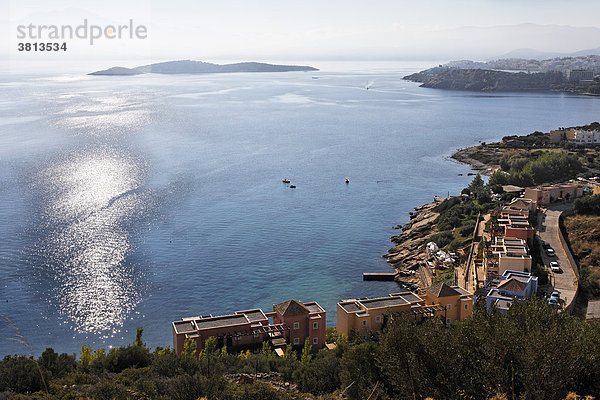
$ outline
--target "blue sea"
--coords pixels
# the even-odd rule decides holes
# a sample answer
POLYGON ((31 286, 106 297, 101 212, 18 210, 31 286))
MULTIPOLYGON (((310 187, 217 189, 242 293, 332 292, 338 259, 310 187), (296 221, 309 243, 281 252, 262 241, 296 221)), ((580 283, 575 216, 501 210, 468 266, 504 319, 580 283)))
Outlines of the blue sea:
POLYGON ((328 325, 335 325, 335 303, 343 298, 386 295, 398 289, 392 282, 362 282, 362 272, 391 271, 382 256, 392 245, 393 225, 407 223, 410 209, 434 198, 457 193, 470 182, 469 167, 448 159, 455 149, 512 135, 598 121, 600 98, 550 93, 517 93, 485 94, 418 88, 418 84, 402 80, 402 76, 432 65, 392 63, 379 65, 341 64, 314 72, 108 77, 79 74, 20 74, 0 76, 0 310, 0 354, 40 354, 47 346, 68 353, 78 352, 83 344, 109 348, 133 342, 137 327, 144 327, 144 340, 150 347, 171 345, 171 321, 187 316, 221 314, 257 307, 269 310, 273 304, 290 299, 319 302, 326 310, 328 325), (21 334, 32 350, 16 339, 21 334), (281 182, 290 178, 295 190, 281 182))

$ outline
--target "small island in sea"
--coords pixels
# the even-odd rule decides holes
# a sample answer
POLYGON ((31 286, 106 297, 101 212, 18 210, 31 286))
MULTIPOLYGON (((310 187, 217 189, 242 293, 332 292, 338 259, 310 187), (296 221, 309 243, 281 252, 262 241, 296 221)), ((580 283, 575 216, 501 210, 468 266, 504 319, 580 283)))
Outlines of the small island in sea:
POLYGON ((148 73, 169 74, 197 74, 220 73, 251 72, 279 72, 302 71, 318 71, 316 67, 295 65, 282 65, 254 62, 244 62, 229 64, 216 64, 193 60, 176 60, 140 66, 133 68, 118 67, 118 66, 90 73, 87 75, 136 75, 148 73))

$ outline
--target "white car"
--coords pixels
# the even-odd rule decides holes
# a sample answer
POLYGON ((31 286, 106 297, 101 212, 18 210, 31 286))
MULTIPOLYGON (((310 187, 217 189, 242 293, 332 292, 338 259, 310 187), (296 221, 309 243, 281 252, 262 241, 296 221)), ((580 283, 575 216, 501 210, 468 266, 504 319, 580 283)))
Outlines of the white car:
POLYGON ((560 266, 558 262, 554 261, 550 263, 550 267, 552 271, 556 273, 561 272, 560 266))
POLYGON ((549 257, 553 257, 555 256, 555 252, 553 248, 550 247, 546 249, 546 253, 549 257))

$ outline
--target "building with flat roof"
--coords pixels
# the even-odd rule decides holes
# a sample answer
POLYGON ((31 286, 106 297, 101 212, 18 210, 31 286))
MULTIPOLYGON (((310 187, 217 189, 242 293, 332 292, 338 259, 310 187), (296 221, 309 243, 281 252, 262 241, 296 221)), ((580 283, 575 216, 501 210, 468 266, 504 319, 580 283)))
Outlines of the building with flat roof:
POLYGON ((532 258, 529 254, 527 244, 525 240, 516 238, 496 237, 493 243, 486 249, 484 261, 487 267, 487 273, 502 275, 505 271, 510 270, 524 272, 531 272, 532 264, 532 258))
POLYGON ((524 216, 526 212, 516 213, 510 213, 506 210, 503 212, 497 220, 497 224, 505 238, 512 238, 521 239, 531 244, 533 243, 534 233, 534 228, 530 226, 528 218, 524 216))
POLYGON ((384 297, 340 300, 337 304, 337 331, 350 337, 357 335, 362 337, 366 337, 372 333, 381 331, 386 322, 389 315, 395 313, 410 313, 414 311, 422 311, 425 305, 425 301, 417 295, 409 291, 395 293, 384 297))
POLYGON ((187 318, 172 322, 173 347, 178 355, 183 351, 186 340, 194 340, 197 352, 202 349, 206 340, 210 337, 216 337, 218 347, 226 346, 234 351, 246 349, 257 349, 264 341, 268 341, 276 348, 284 348, 288 344, 301 347, 308 337, 314 351, 325 346, 326 318, 325 310, 316 302, 301 303, 295 300, 289 300, 273 306, 273 312, 265 313, 260 309, 238 311, 232 314, 219 316, 202 316, 187 318))
POLYGON ((486 296, 486 307, 489 312, 494 307, 502 313, 506 313, 514 301, 529 298, 537 291, 538 278, 530 274, 519 271, 506 270, 503 274, 500 281, 497 285, 493 286, 486 296))
POLYGON ((594 70, 590 69, 574 69, 569 71, 569 80, 573 82, 577 82, 578 83, 582 81, 593 81, 594 79, 594 70))
POLYGON ((524 198, 529 199, 535 202, 537 206, 543 206, 559 200, 573 200, 582 196, 583 196, 583 188, 573 184, 560 184, 558 185, 554 185, 542 187, 530 188, 525 188, 524 198))

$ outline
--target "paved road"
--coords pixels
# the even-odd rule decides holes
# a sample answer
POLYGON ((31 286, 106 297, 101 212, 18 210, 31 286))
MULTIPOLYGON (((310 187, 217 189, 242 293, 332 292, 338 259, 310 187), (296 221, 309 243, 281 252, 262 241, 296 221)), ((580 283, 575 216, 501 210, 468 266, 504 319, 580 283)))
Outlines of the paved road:
POLYGON ((551 272, 551 282, 555 289, 561 293, 561 297, 564 301, 564 308, 568 309, 572 302, 576 294, 577 288, 577 280, 575 272, 567 254, 569 250, 562 245, 559 234, 559 218, 563 211, 573 206, 570 204, 554 206, 548 209, 543 209, 538 222, 537 233, 542 240, 549 243, 556 253, 556 257, 548 257, 544 250, 542 253, 542 260, 547 267, 551 261, 557 261, 560 265, 562 272, 558 273, 551 272))

